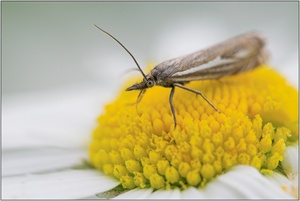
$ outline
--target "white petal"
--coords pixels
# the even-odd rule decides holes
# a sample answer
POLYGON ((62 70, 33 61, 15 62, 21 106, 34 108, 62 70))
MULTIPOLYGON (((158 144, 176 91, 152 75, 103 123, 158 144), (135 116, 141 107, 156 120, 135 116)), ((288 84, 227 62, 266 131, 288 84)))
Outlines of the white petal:
POLYGON ((285 171, 288 175, 288 176, 297 177, 298 175, 298 145, 294 146, 288 146, 285 151, 284 155, 284 159, 281 163, 285 171))
POLYGON ((52 199, 56 198, 63 199, 77 199, 90 196, 113 188, 120 183, 111 179, 97 171, 93 170, 67 170, 65 171, 57 172, 53 173, 43 174, 28 175, 15 177, 4 177, 3 180, 2 194, 3 198, 8 199, 52 199))
POLYGON ((205 190, 208 197, 216 199, 217 198, 250 198, 254 199, 271 198, 293 198, 285 192, 280 188, 268 180, 253 167, 240 165, 235 167, 230 171, 225 174, 218 177, 213 181, 206 186, 205 190))
POLYGON ((281 174, 274 172, 270 175, 266 175, 266 178, 270 180, 271 182, 275 184, 284 191, 288 193, 295 198, 299 197, 298 196, 298 177, 294 177, 296 178, 292 180, 289 179, 285 176, 281 174))
POLYGON ((136 188, 138 189, 129 190, 128 192, 123 193, 118 196, 117 196, 113 199, 141 199, 148 198, 153 191, 153 189, 140 189, 136 188))
POLYGON ((73 166, 80 165, 84 162, 82 161, 87 159, 87 150, 62 149, 47 147, 43 148, 37 148, 21 150, 7 150, 3 151, 3 163, 2 176, 8 176, 17 175, 50 171, 66 168, 72 167, 73 166))
POLYGON ((182 198, 189 199, 194 199, 207 198, 206 193, 203 189, 199 189, 192 187, 191 187, 183 191, 182 192, 182 198))
POLYGON ((287 175, 285 176, 283 175, 275 172, 270 175, 266 175, 266 179, 267 178, 272 182, 285 191, 291 195, 296 198, 298 197, 298 149, 298 145, 293 145, 295 146, 288 146, 284 154, 284 159, 281 163, 282 166, 285 174, 287 175))
POLYGON ((173 190, 159 190, 155 191, 151 194, 150 195, 148 198, 151 199, 177 199, 181 198, 181 193, 179 189, 175 189, 173 190))
POLYGON ((269 175, 265 175, 265 177, 271 181, 273 181, 271 182, 277 185, 281 188, 284 188, 286 186, 290 186, 292 183, 289 179, 281 174, 274 172, 273 173, 269 175))
POLYGON ((100 113, 105 102, 111 95, 104 90, 94 89, 90 89, 90 86, 83 86, 50 91, 23 94, 7 95, 3 98, 3 128, 2 132, 3 136, 3 149, 14 149, 45 146, 68 147, 87 147, 92 132, 96 124, 96 119, 100 113))

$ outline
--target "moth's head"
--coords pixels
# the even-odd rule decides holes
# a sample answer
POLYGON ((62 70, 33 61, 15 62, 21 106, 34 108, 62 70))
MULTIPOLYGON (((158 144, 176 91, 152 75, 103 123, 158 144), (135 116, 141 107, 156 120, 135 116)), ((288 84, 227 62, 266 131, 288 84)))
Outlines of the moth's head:
POLYGON ((142 82, 134 84, 130 87, 125 90, 127 91, 136 90, 140 90, 153 87, 156 84, 154 78, 154 77, 150 74, 145 77, 147 78, 144 78, 142 82))

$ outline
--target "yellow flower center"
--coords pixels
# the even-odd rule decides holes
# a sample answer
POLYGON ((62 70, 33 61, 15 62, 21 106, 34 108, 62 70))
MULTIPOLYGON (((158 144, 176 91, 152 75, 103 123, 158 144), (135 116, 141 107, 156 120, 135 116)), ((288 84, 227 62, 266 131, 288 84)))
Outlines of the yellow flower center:
MULTIPOLYGON (((191 82, 185 86, 202 92, 221 112, 217 112, 199 96, 176 87, 173 103, 177 119, 177 126, 175 130, 169 103, 170 88, 156 87, 148 89, 138 107, 138 112, 134 105, 138 92, 127 92, 123 90, 116 100, 105 107, 105 113, 98 118, 98 126, 94 131, 89 153, 92 164, 106 174, 118 178, 123 187, 131 189, 137 187, 143 188, 150 187, 157 189, 179 187, 183 189, 189 186, 202 187, 208 182, 217 176, 225 172, 235 165, 244 164, 252 166, 263 172, 279 169, 286 146, 290 143, 296 143, 298 138, 298 91, 289 85, 285 79, 267 66, 262 66, 252 71, 218 80, 200 81, 191 82)), ((126 86, 127 87, 134 82, 130 81, 126 86)))

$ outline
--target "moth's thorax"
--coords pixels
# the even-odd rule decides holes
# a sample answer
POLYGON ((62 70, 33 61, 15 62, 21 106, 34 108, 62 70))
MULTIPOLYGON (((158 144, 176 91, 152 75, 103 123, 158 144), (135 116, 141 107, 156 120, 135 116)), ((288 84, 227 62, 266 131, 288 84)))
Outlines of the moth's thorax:
POLYGON ((165 71, 162 69, 156 67, 160 67, 160 65, 157 66, 153 69, 152 70, 148 75, 151 75, 152 77, 155 81, 156 85, 164 87, 173 87, 174 81, 172 81, 168 79, 167 80, 167 76, 166 78, 163 73, 165 71))

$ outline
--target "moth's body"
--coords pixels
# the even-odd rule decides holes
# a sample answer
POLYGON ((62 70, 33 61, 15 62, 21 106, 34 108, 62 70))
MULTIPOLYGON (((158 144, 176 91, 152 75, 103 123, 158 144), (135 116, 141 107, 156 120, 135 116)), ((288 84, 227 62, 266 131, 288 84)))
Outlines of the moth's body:
POLYGON ((174 121, 174 125, 176 128, 176 119, 175 110, 172 101, 175 90, 175 86, 202 96, 218 113, 220 111, 200 92, 184 86, 184 83, 197 80, 217 79, 226 76, 236 74, 253 69, 266 62, 267 58, 267 54, 264 48, 264 39, 257 33, 251 32, 235 37, 206 49, 195 52, 190 54, 165 61, 159 64, 152 69, 148 75, 144 74, 134 57, 121 42, 107 32, 95 25, 99 29, 110 36, 122 46, 130 55, 138 67, 144 78, 142 82, 137 83, 126 89, 126 91, 136 90, 140 90, 137 101, 137 103, 140 101, 147 88, 150 88, 156 85, 164 87, 170 87, 171 89, 169 101, 174 121))

